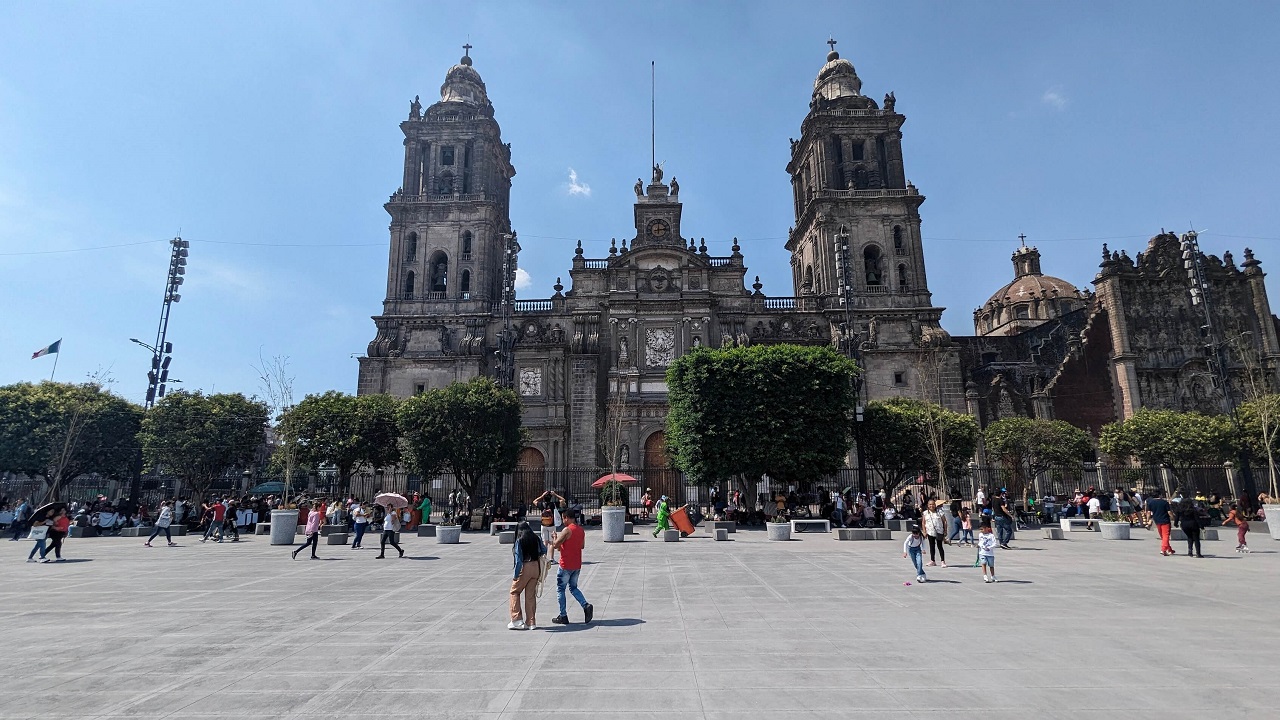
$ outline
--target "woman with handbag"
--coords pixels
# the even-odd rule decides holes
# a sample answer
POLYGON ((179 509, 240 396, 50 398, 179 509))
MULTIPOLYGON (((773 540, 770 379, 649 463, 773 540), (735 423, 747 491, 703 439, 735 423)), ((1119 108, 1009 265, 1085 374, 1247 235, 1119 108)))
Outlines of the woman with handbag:
POLYGON ((387 506, 384 519, 383 532, 381 538, 381 548, 380 555, 375 558, 384 560, 386 547, 390 543, 399 553, 399 557, 404 558, 404 550, 396 543, 395 538, 401 527, 401 511, 395 508, 387 506))
POLYGON ((30 563, 37 562, 35 556, 38 552, 43 560, 47 552, 46 546, 48 533, 50 527, 53 523, 53 519, 47 518, 41 521, 33 521, 28 534, 28 538, 35 541, 32 549, 27 560, 30 563))
POLYGON ((51 562, 47 557, 49 551, 53 552, 57 562, 62 562, 61 550, 63 542, 69 531, 70 521, 66 508, 60 508, 55 514, 49 527, 47 535, 49 542, 49 546, 42 554, 42 562, 51 562))
POLYGON ((513 561, 514 569, 513 580, 510 592, 510 610, 511 620, 508 625, 508 629, 515 630, 536 629, 536 620, 537 590, 542 578, 546 547, 538 535, 533 532, 528 522, 521 522, 518 528, 516 541, 513 545, 513 561), (523 592, 523 611, 520 597, 523 592))

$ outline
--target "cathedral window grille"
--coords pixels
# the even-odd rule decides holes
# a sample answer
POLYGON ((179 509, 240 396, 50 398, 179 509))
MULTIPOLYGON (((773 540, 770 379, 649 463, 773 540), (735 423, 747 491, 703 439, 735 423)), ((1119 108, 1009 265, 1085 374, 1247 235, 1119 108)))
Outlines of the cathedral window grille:
POLYGON ((415 395, 425 394, 427 388, 425 383, 416 383, 415 386, 415 395))
POLYGON ((897 273, 898 287, 900 291, 906 291, 909 287, 908 272, 905 264, 899 264, 897 268, 897 273))
POLYGON ((453 146, 445 146, 441 148, 441 166, 453 166, 455 163, 455 150, 453 146))
POLYGON ((461 258, 463 260, 470 260, 472 256, 473 235, 471 231, 464 231, 462 235, 461 258))
POLYGON ((907 384, 904 372, 899 371, 893 373, 894 383, 894 387, 905 387, 907 384))
POLYGON ((431 258, 430 269, 430 293, 437 294, 442 297, 447 288, 448 259, 446 254, 442 252, 438 252, 431 258))
POLYGON ((416 233, 411 233, 406 237, 405 248, 405 262, 413 262, 416 258, 418 239, 416 233))
POLYGON ((901 226, 894 226, 892 233, 893 245, 895 255, 902 256, 906 255, 906 250, 901 226))
POLYGON ((461 272, 460 279, 460 291, 462 299, 470 299, 471 272, 465 269, 461 272))
POLYGON ((403 296, 407 299, 411 299, 414 297, 415 285, 415 272, 411 270, 406 273, 403 290, 403 296))
POLYGON ((831 138, 832 164, 831 162, 833 187, 844 190, 847 186, 846 174, 844 164, 843 146, 842 139, 837 136, 831 138))
POLYGON ((865 145, 863 140, 859 139, 855 139, 851 141, 851 160, 856 161, 861 161, 865 159, 865 145))
POLYGON ((880 248, 874 245, 869 245, 863 251, 866 283, 869 286, 879 286, 884 285, 882 259, 882 254, 880 248))

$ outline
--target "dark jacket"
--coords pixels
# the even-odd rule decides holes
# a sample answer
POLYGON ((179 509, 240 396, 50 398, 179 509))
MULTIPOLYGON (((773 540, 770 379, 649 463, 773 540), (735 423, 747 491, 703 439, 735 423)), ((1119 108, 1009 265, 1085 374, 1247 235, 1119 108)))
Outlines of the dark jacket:
MULTIPOLYGON (((522 571, 524 561, 518 536, 513 546, 514 570, 513 580, 518 579, 522 571)), ((547 553, 546 546, 538 535, 534 534, 535 539, 537 539, 539 557, 547 553)))

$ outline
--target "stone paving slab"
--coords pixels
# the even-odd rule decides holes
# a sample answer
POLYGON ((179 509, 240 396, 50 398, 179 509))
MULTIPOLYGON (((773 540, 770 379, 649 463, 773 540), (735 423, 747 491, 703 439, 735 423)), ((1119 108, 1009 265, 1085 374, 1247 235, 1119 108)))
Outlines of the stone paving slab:
POLYGON ((549 583, 539 604, 537 632, 506 631, 511 549, 488 535, 470 533, 453 546, 405 534, 406 558, 375 559, 378 550, 321 545, 319 561, 289 559, 290 548, 269 546, 266 536, 243 536, 240 544, 202 545, 194 538, 178 538, 179 547, 144 548, 136 537, 68 540, 65 564, 26 564, 27 542, 0 542, 0 630, 10 652, 0 655, 0 719, 66 717, 103 718, 679 718, 807 717, 945 718, 980 711, 985 720, 1116 716, 1163 719, 1240 713, 1268 718, 1280 689, 1279 544, 1252 533, 1253 555, 1236 555, 1231 542, 1206 543, 1207 558, 1160 557, 1154 534, 1136 529, 1134 541, 1108 541, 1084 532, 1053 542, 1026 531, 996 557, 1002 583, 984 584, 970 548, 948 547, 953 568, 927 568, 932 582, 918 585, 898 543, 847 543, 817 532, 779 543, 745 527, 728 544, 698 535, 670 544, 641 535, 608 546, 590 531, 581 587, 597 611, 588 627, 571 601, 570 627, 552 626, 556 589, 549 583))

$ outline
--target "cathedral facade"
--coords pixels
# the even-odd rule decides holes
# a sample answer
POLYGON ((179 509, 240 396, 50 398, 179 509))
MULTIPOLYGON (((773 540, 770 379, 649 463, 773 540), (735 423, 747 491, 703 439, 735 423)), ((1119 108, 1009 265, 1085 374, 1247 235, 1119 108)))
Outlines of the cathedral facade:
POLYGON ((666 368, 690 348, 782 343, 833 344, 856 356, 865 370, 863 387, 866 399, 922 394, 962 411, 965 406, 958 349, 939 325, 943 308, 935 307, 927 285, 919 209, 925 198, 906 178, 901 130, 905 121, 891 92, 881 104, 864 95, 854 66, 832 49, 814 82, 810 105, 786 168, 792 181, 795 221, 787 239, 795 288, 789 297, 766 297, 757 278, 749 285, 747 261, 735 240, 730 256, 712 256, 705 245, 682 234, 679 183, 658 168, 634 185, 633 236, 607 248, 566 248, 568 287, 558 278, 551 298, 515 299, 512 285, 519 247, 510 223, 509 200, 515 170, 482 79, 467 56, 447 71, 439 101, 424 110, 416 97, 403 123, 405 160, 401 184, 385 206, 391 217, 388 277, 382 313, 373 318, 377 333, 360 362, 358 392, 405 396, 486 374, 511 382, 522 399, 529 442, 519 461, 526 467, 666 466, 664 429, 667 410, 666 368), (606 442, 606 427, 614 427, 615 442, 606 442))

